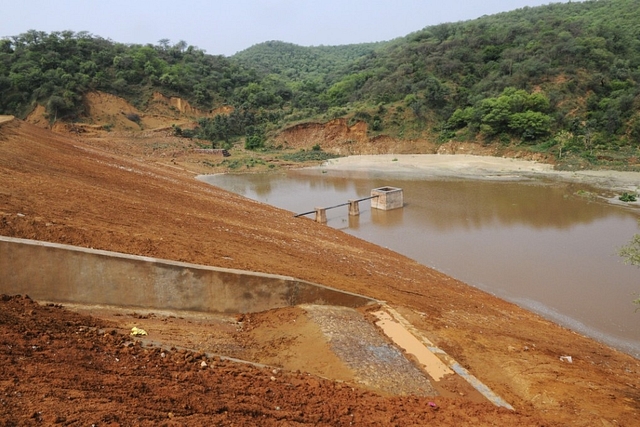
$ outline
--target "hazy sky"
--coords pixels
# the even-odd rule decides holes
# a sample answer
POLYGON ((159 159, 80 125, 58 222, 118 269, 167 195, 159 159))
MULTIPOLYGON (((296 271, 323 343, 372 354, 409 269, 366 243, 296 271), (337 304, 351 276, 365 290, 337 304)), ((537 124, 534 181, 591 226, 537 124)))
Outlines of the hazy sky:
POLYGON ((334 45, 388 40, 405 35, 431 25, 470 19, 528 6, 534 6, 567 1, 551 0, 228 0, 223 2, 215 0, 27 0, 0 0, 0 37, 18 35, 32 29, 49 32, 67 30, 84 31, 122 43, 155 44, 161 39, 169 39, 173 43, 183 40, 212 54, 232 55, 255 44, 271 40, 279 40, 306 46, 315 45, 334 45))

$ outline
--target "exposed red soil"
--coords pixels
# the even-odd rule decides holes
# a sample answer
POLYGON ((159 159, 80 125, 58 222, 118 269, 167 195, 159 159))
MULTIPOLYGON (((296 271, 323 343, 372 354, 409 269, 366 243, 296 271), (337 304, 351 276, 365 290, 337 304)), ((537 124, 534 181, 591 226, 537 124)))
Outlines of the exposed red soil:
MULTIPOLYGON (((303 374, 280 372, 272 382, 272 372, 221 361, 216 368, 200 369, 201 361, 179 362, 195 355, 177 352, 161 359, 158 350, 122 345, 130 338, 96 331, 113 326, 54 307, 40 307, 25 299, 2 301, 0 360, 0 419, 6 425, 57 422, 80 426, 93 423, 118 425, 172 423, 183 425, 219 424, 226 425, 400 425, 571 425, 582 426, 637 425, 640 402, 640 361, 560 327, 533 314, 387 250, 306 219, 293 219, 291 213, 249 200, 194 180, 189 172, 157 163, 157 151, 147 155, 140 149, 149 139, 93 139, 90 146, 80 138, 55 134, 18 120, 0 125, 0 234, 202 264, 288 275, 388 301, 420 331, 516 408, 515 413, 463 399, 438 398, 436 411, 424 399, 384 397, 303 374), (572 355, 573 363, 559 361, 563 355, 572 355)), ((159 136, 154 137, 155 143, 165 141, 159 136)))
POLYGON ((308 122, 295 125, 284 130, 275 137, 274 144, 287 148, 306 149, 318 145, 325 151, 341 155, 381 154, 392 153, 398 154, 411 153, 434 153, 437 145, 423 140, 401 140, 385 135, 379 135, 371 138, 368 134, 368 125, 361 121, 349 126, 348 121, 342 117, 325 123, 308 122))
POLYGON ((350 127, 346 119, 340 118, 324 123, 307 122, 295 125, 284 130, 274 138, 274 144, 284 148, 309 149, 316 145, 320 146, 322 150, 343 156, 354 155, 399 154, 460 154, 509 157, 548 163, 552 163, 556 160, 548 154, 525 151, 519 151, 494 143, 485 145, 477 143, 452 141, 440 144, 422 139, 398 139, 384 134, 371 137, 368 134, 368 125, 364 122, 358 122, 350 127))
POLYGON ((201 353, 146 347, 119 333, 107 322, 67 311, 58 306, 42 306, 26 298, 1 296, 0 304, 0 425, 16 425, 234 425, 251 426, 294 425, 335 426, 350 425, 373 426, 387 425, 408 426, 436 422, 441 426, 476 425, 485 421, 532 426, 539 423, 505 410, 443 398, 385 397, 305 374, 257 367, 207 357, 201 353))

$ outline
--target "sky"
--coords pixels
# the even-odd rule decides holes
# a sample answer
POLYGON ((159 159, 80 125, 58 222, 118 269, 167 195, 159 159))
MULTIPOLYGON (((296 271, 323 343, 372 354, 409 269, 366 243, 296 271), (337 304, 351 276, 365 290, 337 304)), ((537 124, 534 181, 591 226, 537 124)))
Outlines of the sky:
POLYGON ((211 54, 228 56, 262 42, 277 40, 305 46, 338 45, 391 40, 435 24, 472 19, 505 11, 567 1, 562 0, 317 0, 177 0, 0 0, 0 37, 15 36, 32 29, 47 32, 69 30, 76 32, 83 31, 117 42, 131 44, 155 44, 162 39, 169 39, 172 45, 182 40, 211 54))

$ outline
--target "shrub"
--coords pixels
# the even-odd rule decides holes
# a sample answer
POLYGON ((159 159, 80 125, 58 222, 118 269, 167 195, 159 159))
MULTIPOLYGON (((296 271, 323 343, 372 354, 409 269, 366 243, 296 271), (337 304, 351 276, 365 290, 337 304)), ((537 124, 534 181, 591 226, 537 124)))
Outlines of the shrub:
POLYGON ((328 160, 334 158, 340 157, 339 155, 328 153, 321 151, 308 151, 302 150, 295 153, 285 154, 280 157, 284 160, 296 162, 317 161, 323 161, 328 160))
POLYGON ((252 134, 254 135, 247 136, 245 142, 245 149, 250 150, 256 150, 264 147, 264 138, 260 135, 256 134, 252 134))
POLYGON ((625 202, 633 202, 637 201, 637 195, 632 193, 623 192, 622 195, 619 196, 619 200, 625 202))

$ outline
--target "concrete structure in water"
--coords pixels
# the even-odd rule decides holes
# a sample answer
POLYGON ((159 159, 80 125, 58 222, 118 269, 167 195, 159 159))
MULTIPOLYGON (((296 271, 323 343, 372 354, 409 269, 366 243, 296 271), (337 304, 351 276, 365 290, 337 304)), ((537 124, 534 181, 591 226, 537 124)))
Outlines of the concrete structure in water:
POLYGON ((352 216, 358 216, 360 215, 359 204, 359 200, 351 200, 351 199, 347 202, 349 202, 349 215, 352 216))
POLYGON ((327 223, 327 219, 326 212, 327 208, 317 207, 315 209, 315 221, 323 224, 327 223))
POLYGON ((349 205, 349 216, 360 216, 359 202, 367 200, 371 200, 371 205, 372 209, 387 210, 397 209, 403 207, 403 189, 389 186, 375 189, 371 191, 371 196, 365 198, 348 200, 348 202, 329 207, 317 207, 312 211, 294 215, 294 217, 298 217, 310 214, 315 213, 315 221, 323 224, 327 223, 327 218, 326 211, 332 209, 349 205))
POLYGON ((404 204, 403 201, 403 191, 401 188, 391 187, 387 186, 371 190, 371 209, 388 210, 402 208, 404 204))

